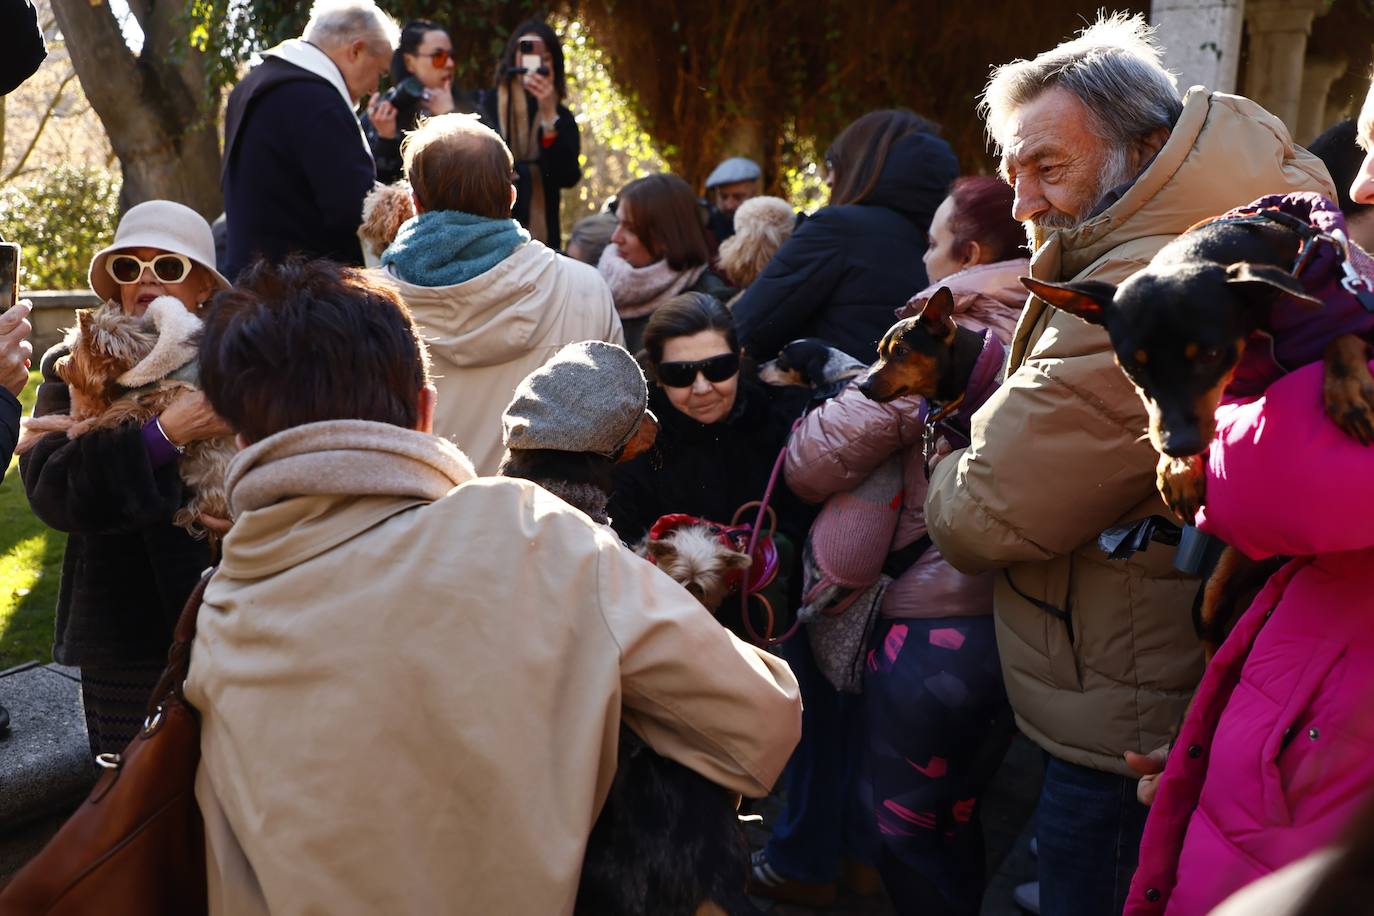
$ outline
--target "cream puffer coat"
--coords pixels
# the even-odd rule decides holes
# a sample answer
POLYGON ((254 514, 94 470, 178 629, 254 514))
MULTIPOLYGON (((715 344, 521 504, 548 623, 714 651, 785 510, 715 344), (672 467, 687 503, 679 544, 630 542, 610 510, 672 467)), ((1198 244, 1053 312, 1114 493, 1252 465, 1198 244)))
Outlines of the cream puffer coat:
POLYGON ((519 382, 566 344, 595 339, 623 346, 626 340, 608 288, 596 269, 558 254, 536 241, 528 241, 491 269, 461 284, 427 288, 405 282, 388 268, 380 273, 399 291, 428 345, 439 399, 434 422, 434 433, 454 441, 470 458, 480 476, 494 475, 504 451, 501 417, 519 382))
MULTIPOLYGON (((926 520, 934 542, 952 565, 971 574, 996 569, 994 608, 1006 687, 1021 730, 1046 750, 1068 762, 1129 776, 1123 751, 1150 752, 1172 738, 1202 672, 1202 660, 1189 611, 1199 583, 1174 571, 1172 549, 1156 542, 1127 560, 1111 560, 1096 544, 1105 529, 1168 511, 1155 490, 1156 454, 1145 435, 1147 416, 1139 396, 1118 367, 1106 332, 1031 297, 1016 328, 1006 381, 973 418, 971 446, 936 465, 926 502, 926 520), (1027 599, 1034 599, 1067 614, 1067 622, 1027 599)), ((1335 193, 1323 163, 1293 143, 1283 123, 1250 100, 1194 87, 1185 98, 1182 114, 1161 151, 1119 200, 1073 229, 1049 231, 1038 237, 1031 275, 1049 281, 1098 279, 1118 283, 1145 265, 1163 245, 1201 220, 1268 194, 1307 190, 1335 193)))
POLYGON ((185 693, 203 717, 197 795, 205 819, 211 914, 570 913, 587 837, 612 781, 621 718, 656 750, 735 792, 758 796, 768 792, 800 735, 800 700, 796 682, 784 661, 738 641, 674 581, 622 546, 612 533, 530 482, 503 478, 475 479, 470 465, 452 445, 435 437, 373 422, 337 421, 305 425, 269 437, 237 455, 227 479, 236 524, 223 542, 223 560, 205 595, 185 693))

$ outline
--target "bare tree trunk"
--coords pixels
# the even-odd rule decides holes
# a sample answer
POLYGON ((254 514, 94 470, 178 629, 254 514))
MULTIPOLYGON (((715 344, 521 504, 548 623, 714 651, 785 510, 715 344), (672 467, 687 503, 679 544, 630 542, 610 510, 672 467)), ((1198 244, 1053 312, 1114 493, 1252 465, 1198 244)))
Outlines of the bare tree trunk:
POLYGON ((212 221, 223 210, 219 180, 218 106, 205 105, 200 53, 186 48, 179 62, 172 61, 172 46, 185 5, 173 0, 143 0, 129 4, 145 35, 144 48, 136 58, 127 46, 115 16, 105 0, 52 0, 54 14, 84 91, 103 124, 123 170, 124 184, 120 202, 127 206, 151 199, 169 199, 184 203, 212 221))

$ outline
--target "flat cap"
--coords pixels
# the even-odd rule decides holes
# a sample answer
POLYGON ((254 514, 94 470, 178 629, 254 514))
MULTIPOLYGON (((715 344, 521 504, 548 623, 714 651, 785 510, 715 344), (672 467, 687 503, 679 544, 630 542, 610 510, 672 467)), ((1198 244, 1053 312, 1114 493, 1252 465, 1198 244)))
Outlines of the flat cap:
POLYGON ((505 446, 512 450, 541 449, 599 454, 614 458, 636 433, 647 410, 648 388, 640 365, 623 347, 599 341, 588 341, 564 346, 550 360, 521 380, 502 418, 505 446))
POLYGON ((711 172, 706 181, 705 185, 708 189, 721 185, 760 179, 762 175, 761 167, 753 160, 743 157, 732 157, 722 162, 711 172))

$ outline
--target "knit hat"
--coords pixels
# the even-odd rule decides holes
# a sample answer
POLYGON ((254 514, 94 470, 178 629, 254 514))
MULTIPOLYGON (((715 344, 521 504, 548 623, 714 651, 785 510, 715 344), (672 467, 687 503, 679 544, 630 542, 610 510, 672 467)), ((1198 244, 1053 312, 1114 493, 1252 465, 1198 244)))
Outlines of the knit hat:
POLYGON ((623 347, 599 341, 587 341, 564 346, 548 362, 522 379, 502 417, 505 447, 512 450, 541 449, 598 454, 614 458, 635 434, 647 412, 648 391, 644 375, 637 361, 623 347))
POLYGON ((152 248, 186 257, 209 273, 217 289, 228 289, 231 285, 216 269, 215 246, 211 226, 200 214, 186 206, 169 200, 152 200, 131 207, 119 222, 112 243, 94 256, 89 269, 88 280, 91 288, 104 302, 117 297, 118 285, 105 269, 105 260, 111 253, 136 248, 152 248))
POLYGON ((722 185, 757 180, 763 175, 760 166, 752 160, 744 157, 732 157, 720 163, 710 174, 705 183, 705 187, 709 189, 722 185))

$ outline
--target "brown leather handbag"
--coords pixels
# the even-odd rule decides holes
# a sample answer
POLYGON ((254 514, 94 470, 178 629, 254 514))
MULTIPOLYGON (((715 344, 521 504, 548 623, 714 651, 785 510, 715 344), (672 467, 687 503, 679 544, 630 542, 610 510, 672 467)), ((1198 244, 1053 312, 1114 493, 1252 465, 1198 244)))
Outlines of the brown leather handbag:
POLYGON ((96 759, 103 771, 88 797, 38 855, 0 891, 0 915, 23 916, 100 913, 109 916, 192 916, 208 912, 204 826, 193 791, 200 754, 199 717, 183 695, 197 615, 212 569, 197 584, 177 624, 166 670, 154 691, 144 727, 121 754, 102 754, 96 759))

